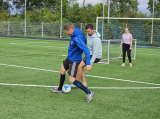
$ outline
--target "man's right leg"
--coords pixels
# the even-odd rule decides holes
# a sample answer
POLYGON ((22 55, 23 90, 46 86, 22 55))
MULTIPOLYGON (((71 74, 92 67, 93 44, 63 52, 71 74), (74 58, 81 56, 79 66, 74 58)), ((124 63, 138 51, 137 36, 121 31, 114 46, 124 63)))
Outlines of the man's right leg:
POLYGON ((51 90, 56 93, 58 94, 62 94, 62 89, 65 79, 65 75, 66 71, 63 65, 63 63, 60 70, 60 80, 59 87, 52 87, 51 90))
POLYGON ((62 90, 62 87, 64 83, 65 79, 65 75, 66 71, 63 65, 63 63, 60 70, 60 83, 58 89, 58 90, 62 90))
POLYGON ((62 94, 62 88, 65 80, 65 76, 66 72, 69 68, 69 63, 70 63, 68 59, 66 58, 63 62, 63 63, 60 70, 60 82, 59 87, 53 87, 50 89, 54 92, 59 93, 57 94, 62 94))
POLYGON ((83 68, 86 66, 83 60, 82 60, 80 64, 78 66, 78 71, 76 77, 77 80, 79 81, 82 76, 82 72, 84 77, 85 73, 83 71, 85 70, 83 68))
MULTIPOLYGON (((76 81, 77 79, 79 81, 81 77, 82 81, 82 84, 86 87, 88 88, 85 77, 85 73, 83 68, 86 66, 83 60, 82 60, 80 64, 78 65, 78 69, 76 77, 76 81)), ((73 84, 69 85, 72 87, 70 88, 77 88, 77 86, 73 84)))
POLYGON ((85 77, 85 73, 83 68, 82 73, 82 77, 81 75, 82 83, 83 85, 87 86, 86 80, 85 77))

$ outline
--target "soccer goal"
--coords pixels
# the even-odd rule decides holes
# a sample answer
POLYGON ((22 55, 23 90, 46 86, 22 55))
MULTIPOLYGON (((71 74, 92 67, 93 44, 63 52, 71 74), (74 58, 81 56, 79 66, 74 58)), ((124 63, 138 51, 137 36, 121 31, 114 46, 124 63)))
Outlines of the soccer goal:
MULTIPOLYGON (((144 21, 140 19, 130 18, 125 18, 103 17, 97 17, 96 20, 96 31, 97 31, 101 34, 102 44, 102 49, 103 47, 102 54, 102 58, 100 62, 100 63, 109 64, 110 61, 116 60, 122 58, 122 49, 119 49, 119 48, 121 41, 123 32, 124 34, 125 32, 125 28, 129 26, 130 32, 133 36, 134 40, 133 38, 132 45, 131 57, 134 61, 136 58, 136 54, 137 38, 139 39, 139 43, 142 43, 142 45, 145 45, 146 41, 145 36, 145 32, 144 21)), ((128 58, 127 56, 125 57, 128 58)), ((125 54, 127 55, 127 53, 125 54)))
MULTIPOLYGON (((110 61, 117 60, 121 58, 122 58, 122 47, 121 49, 119 48, 121 41, 121 39, 112 39, 108 40, 102 40, 102 57, 100 62, 98 63, 109 64, 110 61)), ((136 39, 133 39, 132 44, 131 57, 134 61, 136 58, 136 39)), ((127 60, 127 57, 126 58, 127 60)))
POLYGON ((135 40, 136 38, 137 40, 137 46, 143 47, 145 48, 154 46, 155 47, 159 46, 160 44, 160 18, 129 18, 111 17, 97 17, 96 20, 96 29, 102 36, 102 40, 107 39, 121 39, 126 27, 129 27, 130 32, 135 40))

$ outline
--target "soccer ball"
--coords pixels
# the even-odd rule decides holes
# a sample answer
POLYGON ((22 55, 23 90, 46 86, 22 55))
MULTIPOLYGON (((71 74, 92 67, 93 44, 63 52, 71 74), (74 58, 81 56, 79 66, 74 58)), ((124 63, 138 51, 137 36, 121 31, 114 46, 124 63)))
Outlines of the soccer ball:
POLYGON ((62 91, 65 93, 69 93, 71 90, 71 86, 67 84, 65 84, 64 86, 63 84, 62 91))

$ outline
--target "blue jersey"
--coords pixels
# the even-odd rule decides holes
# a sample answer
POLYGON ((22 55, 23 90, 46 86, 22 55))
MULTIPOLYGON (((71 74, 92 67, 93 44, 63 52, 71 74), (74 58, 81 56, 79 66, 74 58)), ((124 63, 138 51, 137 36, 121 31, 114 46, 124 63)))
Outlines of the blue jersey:
POLYGON ((81 30, 80 30, 77 28, 75 28, 75 29, 72 35, 71 34, 70 44, 68 48, 68 55, 67 57, 70 62, 81 62, 82 58, 82 54, 84 50, 85 53, 86 59, 86 65, 90 65, 90 52, 86 45, 87 41, 81 30))

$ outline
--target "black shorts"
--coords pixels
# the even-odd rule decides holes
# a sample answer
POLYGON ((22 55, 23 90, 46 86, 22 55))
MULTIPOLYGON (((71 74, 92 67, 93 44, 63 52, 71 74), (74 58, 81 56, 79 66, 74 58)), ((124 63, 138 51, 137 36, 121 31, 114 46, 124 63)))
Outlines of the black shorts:
MULTIPOLYGON (((94 63, 98 63, 101 59, 96 58, 94 62, 94 63)), ((84 57, 83 61, 86 65, 86 57, 84 57)), ((90 55, 90 60, 92 57, 92 55, 90 55)))
POLYGON ((68 76, 76 77, 78 68, 78 64, 79 66, 80 62, 70 62, 67 58, 63 61, 63 65, 66 71, 69 69, 69 71, 67 73, 70 75, 68 76))

